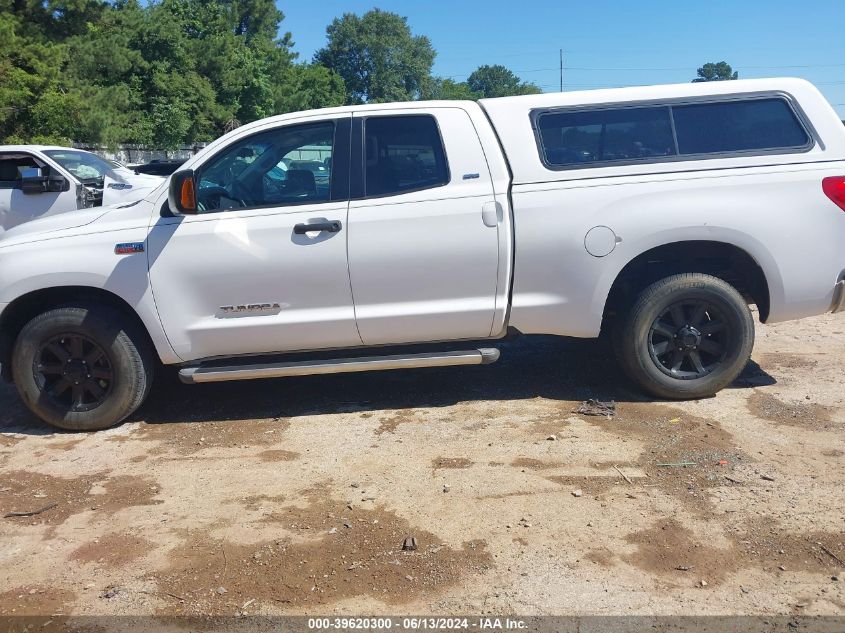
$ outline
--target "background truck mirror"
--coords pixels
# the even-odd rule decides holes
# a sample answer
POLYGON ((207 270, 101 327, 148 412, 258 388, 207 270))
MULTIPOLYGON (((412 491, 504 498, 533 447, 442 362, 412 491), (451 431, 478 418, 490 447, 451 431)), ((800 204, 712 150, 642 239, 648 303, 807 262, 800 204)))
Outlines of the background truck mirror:
POLYGON ((32 167, 28 167, 21 170, 21 189, 24 194, 37 194, 47 192, 46 183, 46 179, 42 174, 41 168, 32 167))
POLYGON ((24 194, 56 193, 68 191, 70 187, 69 181, 60 175, 48 173, 42 176, 41 169, 32 168, 23 170, 21 181, 21 189, 24 194))
POLYGON ((57 193, 67 191, 70 189, 70 182, 62 176, 58 174, 49 173, 44 177, 45 181, 45 188, 47 192, 53 192, 57 193))

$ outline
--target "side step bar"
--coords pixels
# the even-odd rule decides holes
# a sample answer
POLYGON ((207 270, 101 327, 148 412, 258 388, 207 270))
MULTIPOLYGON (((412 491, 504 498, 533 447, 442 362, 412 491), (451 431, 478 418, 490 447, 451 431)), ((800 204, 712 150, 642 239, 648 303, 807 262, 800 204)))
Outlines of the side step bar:
POLYGON ((500 354, 497 348, 480 348, 466 351, 451 351, 336 359, 221 366, 197 366, 184 368, 179 371, 180 380, 186 384, 310 375, 431 367, 490 364, 498 360, 500 354))

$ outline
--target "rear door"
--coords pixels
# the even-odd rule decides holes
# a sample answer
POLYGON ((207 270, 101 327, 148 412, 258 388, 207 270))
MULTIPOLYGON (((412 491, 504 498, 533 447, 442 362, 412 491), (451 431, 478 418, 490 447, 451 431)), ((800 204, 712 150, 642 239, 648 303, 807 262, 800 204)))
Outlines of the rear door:
POLYGON ((499 252, 497 209, 490 172, 478 137, 468 113, 457 106, 400 110, 370 111, 353 116, 352 200, 350 205, 348 242, 349 270, 359 334, 366 345, 441 340, 483 338, 491 335, 496 299, 499 252))

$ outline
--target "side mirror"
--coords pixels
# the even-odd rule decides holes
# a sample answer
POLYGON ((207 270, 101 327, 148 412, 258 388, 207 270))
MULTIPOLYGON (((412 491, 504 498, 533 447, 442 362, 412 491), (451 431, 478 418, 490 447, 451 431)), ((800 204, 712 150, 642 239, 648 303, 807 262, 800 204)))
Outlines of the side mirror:
POLYGON ((194 172, 191 168, 175 172, 171 177, 168 196, 168 205, 171 212, 184 215, 193 215, 198 213, 196 191, 197 189, 194 172))
POLYGON ((21 189, 23 193, 29 195, 38 194, 46 192, 46 183, 44 178, 40 174, 40 170, 36 169, 31 170, 25 170, 25 172, 21 178, 21 189), (25 173, 31 171, 39 172, 35 175, 29 175, 25 173))
POLYGON ((47 175, 42 175, 42 170, 39 168, 27 168, 22 170, 21 181, 21 189, 23 193, 28 195, 44 193, 55 193, 68 191, 70 187, 70 183, 60 175, 52 174, 48 170, 47 175))
POLYGON ((55 175, 51 174, 46 177, 46 192, 62 192, 70 190, 70 182, 60 175, 55 175))

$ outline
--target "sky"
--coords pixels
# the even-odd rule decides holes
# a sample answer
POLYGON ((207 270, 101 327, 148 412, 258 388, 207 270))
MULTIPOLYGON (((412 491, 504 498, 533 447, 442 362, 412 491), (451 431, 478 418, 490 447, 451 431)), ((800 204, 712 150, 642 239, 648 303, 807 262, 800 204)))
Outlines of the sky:
POLYGON ((325 27, 335 18, 347 13, 363 13, 375 7, 405 15, 414 35, 427 35, 437 53, 433 74, 462 81, 480 64, 502 64, 548 92, 560 90, 559 49, 564 49, 564 90, 684 82, 692 80, 698 67, 709 61, 728 61, 742 78, 797 76, 814 82, 845 120, 845 0, 709 0, 698 2, 686 0, 379 0, 278 0, 277 4, 286 16, 281 29, 291 32, 301 60, 310 61, 315 51, 325 44, 325 27))

